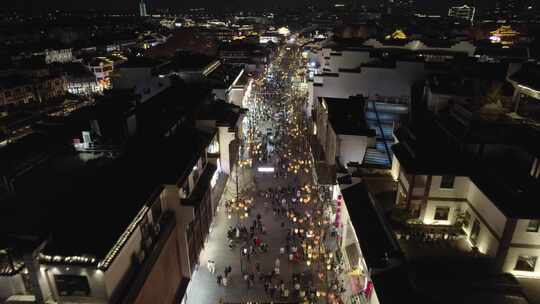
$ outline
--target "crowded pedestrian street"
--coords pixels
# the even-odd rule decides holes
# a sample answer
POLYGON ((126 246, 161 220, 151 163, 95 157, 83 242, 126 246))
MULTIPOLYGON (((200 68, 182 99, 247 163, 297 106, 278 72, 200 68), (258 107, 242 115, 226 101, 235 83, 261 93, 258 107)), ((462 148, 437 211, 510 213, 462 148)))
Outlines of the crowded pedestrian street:
POLYGON ((238 161, 229 178, 197 269, 189 285, 186 300, 190 304, 265 302, 324 303, 344 303, 348 295, 346 278, 343 274, 344 263, 340 248, 341 237, 337 232, 339 213, 327 188, 317 185, 314 170, 314 163, 309 143, 310 130, 306 114, 307 90, 305 84, 305 60, 295 45, 288 45, 281 48, 273 61, 260 76, 254 79, 253 86, 247 101, 248 111, 244 120, 238 161))

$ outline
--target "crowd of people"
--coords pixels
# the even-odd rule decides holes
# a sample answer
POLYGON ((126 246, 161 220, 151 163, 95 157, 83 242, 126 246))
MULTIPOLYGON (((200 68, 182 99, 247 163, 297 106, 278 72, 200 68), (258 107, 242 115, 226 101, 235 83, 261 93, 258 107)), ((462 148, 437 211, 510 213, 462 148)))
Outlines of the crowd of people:
MULTIPOLYGON (((257 98, 253 98, 248 115, 248 127, 246 131, 248 155, 254 160, 253 166, 271 166, 274 170, 271 175, 255 174, 255 187, 250 195, 254 197, 249 216, 242 220, 229 217, 230 221, 237 224, 230 224, 227 234, 229 249, 239 253, 241 264, 239 271, 247 290, 262 285, 266 294, 273 301, 295 301, 309 303, 341 303, 345 284, 342 278, 343 264, 340 248, 340 237, 335 217, 335 208, 323 188, 314 182, 312 172, 313 166, 307 133, 307 119, 302 109, 306 100, 305 92, 299 93, 291 89, 291 73, 282 72, 288 70, 286 66, 301 66, 304 62, 295 54, 292 61, 277 60, 274 65, 280 68, 271 71, 272 79, 264 78, 256 82, 255 92, 279 92, 275 94, 259 94, 257 98), (270 242, 269 233, 274 237, 281 234, 280 240, 270 242), (277 248, 271 248, 271 244, 277 248)), ((227 280, 232 270, 228 265, 223 273, 216 276, 218 285, 226 287, 231 283, 227 280)), ((209 272, 215 274, 215 262, 209 261, 209 272)), ((233 209, 232 203, 228 201, 227 209, 233 209)))

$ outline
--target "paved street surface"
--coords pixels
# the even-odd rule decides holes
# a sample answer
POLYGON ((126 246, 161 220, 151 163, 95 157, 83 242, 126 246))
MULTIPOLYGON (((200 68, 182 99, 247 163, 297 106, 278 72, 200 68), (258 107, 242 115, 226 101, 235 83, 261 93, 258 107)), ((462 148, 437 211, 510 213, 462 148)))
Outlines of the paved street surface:
POLYGON ((248 104, 249 112, 244 123, 240 160, 227 182, 212 229, 200 258, 199 268, 195 273, 188 288, 187 304, 234 303, 255 301, 260 302, 271 302, 341 303, 341 296, 345 295, 339 275, 342 271, 342 263, 337 250, 338 240, 333 232, 334 213, 327 197, 313 180, 313 166, 306 118, 303 111, 307 97, 303 74, 305 63, 296 47, 288 46, 282 49, 277 57, 262 76, 256 79, 248 104), (218 276, 225 277, 225 269, 228 265, 232 268, 227 278, 227 286, 219 282, 218 276), (215 274, 211 273, 207 263, 215 260, 215 274), (259 167, 270 168, 268 172, 259 172, 259 167), (235 227, 247 229, 243 233, 237 232, 235 227), (244 250, 253 254, 243 255, 244 250), (280 265, 276 268, 276 258, 280 265), (265 245, 269 248, 263 253, 265 245))

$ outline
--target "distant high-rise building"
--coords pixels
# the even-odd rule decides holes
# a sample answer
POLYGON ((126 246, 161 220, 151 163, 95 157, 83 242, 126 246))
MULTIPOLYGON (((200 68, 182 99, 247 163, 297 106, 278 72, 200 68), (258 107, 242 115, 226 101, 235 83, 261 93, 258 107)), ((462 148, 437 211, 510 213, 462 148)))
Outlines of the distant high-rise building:
POLYGON ((145 0, 140 0, 139 5, 139 12, 141 17, 145 17, 149 15, 148 14, 146 2, 145 0))
POLYGON ((448 16, 460 19, 469 20, 467 21, 473 22, 475 14, 475 7, 473 7, 466 5, 462 5, 464 6, 452 7, 449 9, 448 16))

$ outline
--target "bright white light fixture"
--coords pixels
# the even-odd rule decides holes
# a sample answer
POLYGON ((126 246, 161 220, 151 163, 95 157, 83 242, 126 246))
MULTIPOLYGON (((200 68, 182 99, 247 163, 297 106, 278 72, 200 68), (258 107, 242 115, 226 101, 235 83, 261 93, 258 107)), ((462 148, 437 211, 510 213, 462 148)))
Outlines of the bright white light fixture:
POLYGON ((258 167, 257 171, 260 172, 266 173, 270 173, 274 172, 275 169, 272 167, 258 167))

